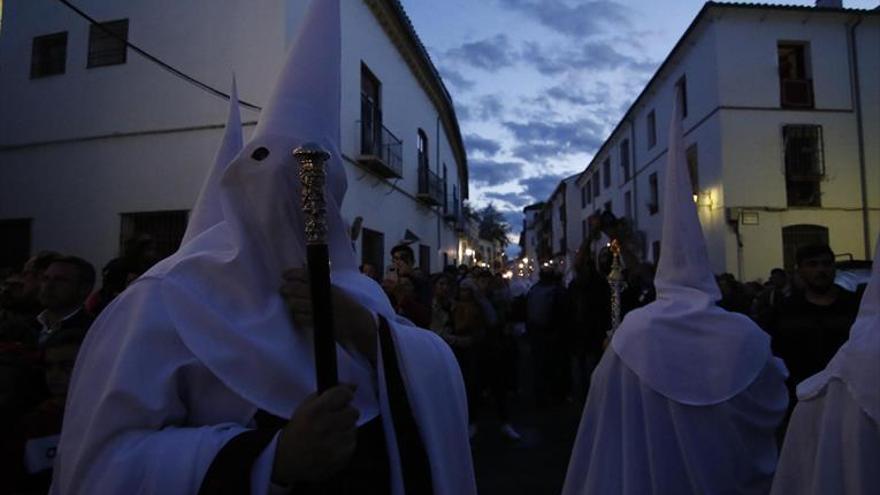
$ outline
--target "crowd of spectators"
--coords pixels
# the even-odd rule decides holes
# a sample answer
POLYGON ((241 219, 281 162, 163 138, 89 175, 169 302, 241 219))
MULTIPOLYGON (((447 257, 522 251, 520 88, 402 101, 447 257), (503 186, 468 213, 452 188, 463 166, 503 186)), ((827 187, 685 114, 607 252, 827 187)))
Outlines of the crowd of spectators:
MULTIPOLYGON (((522 438, 512 423, 511 406, 520 394, 522 356, 530 356, 533 393, 538 408, 565 402, 583 403, 588 392, 590 376, 607 346, 611 320, 611 290, 607 281, 612 259, 604 253, 595 260, 586 248, 579 251, 567 286, 562 274, 548 268, 540 271, 534 282, 521 278, 511 280, 502 276, 501 269, 447 266, 441 273, 425 274, 415 264, 414 251, 405 244, 392 248, 390 269, 381 275, 372 264, 363 264, 360 271, 382 285, 396 311, 419 327, 435 332, 450 346, 460 366, 468 397, 471 436, 491 424, 512 442, 522 438)), ((77 352, 93 320, 135 279, 156 261, 148 237, 129 244, 126 255, 109 261, 101 273, 101 286, 96 289, 96 272, 91 264, 79 257, 44 251, 30 258, 21 269, 0 273, 0 480, 0 493, 46 493, 51 476, 51 466, 60 431, 66 394, 77 352)), ((797 383, 822 370, 846 339, 858 310, 860 295, 835 284, 835 255, 828 245, 809 245, 798 249, 796 270, 772 269, 766 282, 741 283, 729 273, 716 277, 723 298, 717 304, 728 310, 750 316, 770 335, 773 353, 784 360, 790 374, 788 382, 793 408, 797 383)), ((654 301, 654 266, 642 263, 624 269, 626 284, 621 293, 621 315, 654 301)))
MULTIPOLYGON (((516 298, 508 280, 486 268, 471 268, 465 265, 449 266, 441 273, 425 274, 415 264, 414 251, 407 245, 397 245, 391 251, 392 265, 380 281, 398 313, 418 326, 435 332, 450 346, 460 366, 468 398, 471 437, 476 436, 480 422, 493 418, 487 411, 491 411, 502 435, 512 440, 520 440, 520 434, 511 424, 510 400, 518 393, 518 349, 515 337, 517 323, 521 326, 522 318, 515 315, 515 303, 523 304, 523 297, 516 298)), ((370 265, 362 265, 361 271, 377 279, 376 269, 370 265)))
POLYGON ((100 287, 96 290, 96 271, 92 264, 80 257, 49 251, 41 252, 32 257, 19 269, 5 269, 0 275, 0 481, 0 494, 34 494, 47 492, 51 478, 51 469, 59 437, 68 387, 78 351, 93 321, 101 312, 127 285, 155 263, 150 238, 142 237, 130 244, 125 256, 110 261, 102 270, 100 287))

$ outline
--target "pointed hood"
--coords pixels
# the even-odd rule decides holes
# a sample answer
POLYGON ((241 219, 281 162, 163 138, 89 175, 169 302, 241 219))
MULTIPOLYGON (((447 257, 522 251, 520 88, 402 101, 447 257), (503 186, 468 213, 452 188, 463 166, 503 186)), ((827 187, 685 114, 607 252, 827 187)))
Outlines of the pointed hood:
MULTIPOLYGON (((338 160, 340 155, 341 67, 341 20, 339 0, 313 0, 306 14, 268 103, 261 114, 253 138, 254 142, 276 137, 281 133, 290 136, 312 136, 311 142, 319 144, 332 155, 331 160, 338 160)), ((338 203, 342 203, 346 185, 344 177, 329 177, 331 173, 344 172, 340 160, 338 166, 328 167, 328 187, 338 203)))
MULTIPOLYGON (((284 269, 305 266, 304 216, 302 212, 299 167, 291 152, 304 143, 317 142, 333 155, 327 162, 326 221, 333 282, 370 309, 393 320, 394 312, 379 284, 358 273, 356 259, 339 209, 345 189, 345 176, 339 150, 340 66, 341 62, 339 0, 311 0, 298 35, 290 49, 268 105, 264 106, 255 134, 226 168, 215 192, 222 205, 223 221, 197 237, 176 254, 155 267, 148 275, 162 279, 166 308, 186 346, 227 386, 258 407, 278 416, 289 417, 296 405, 316 388, 312 339, 309 331, 292 328, 287 309, 278 293, 284 269)), ((371 370, 361 359, 338 347, 339 381, 358 384, 355 404, 361 412, 360 424, 376 416, 378 408, 371 370)))
POLYGON ((646 384, 659 393, 680 403, 699 406, 716 404, 729 399, 748 387, 771 359, 780 367, 782 362, 771 356, 769 337, 750 319, 744 315, 728 312, 714 304, 721 296, 709 263, 707 251, 691 190, 683 139, 680 102, 675 99, 670 122, 663 207, 663 223, 660 258, 655 281, 657 299, 645 307, 629 312, 615 333, 611 345, 624 363, 646 384))
POLYGON ((851 329, 848 341, 843 345, 824 371, 804 381, 798 388, 798 398, 806 399, 818 393, 831 378, 836 378, 846 383, 851 394, 865 412, 876 422, 880 423, 880 257, 880 237, 877 237, 871 277, 862 299, 858 315, 851 329))
POLYGON ((663 200, 663 215, 661 241, 661 255, 656 272, 655 283, 658 297, 707 297, 714 301, 721 300, 721 295, 709 262, 707 250, 695 204, 692 198, 692 191, 683 136, 682 113, 681 101, 676 96, 670 126, 663 200))
POLYGON ((243 139, 236 80, 234 76, 230 93, 228 116, 224 134, 213 165, 190 214, 186 230, 180 245, 186 244, 199 234, 223 220, 222 205, 219 196, 219 182, 229 164, 241 150, 243 145, 243 139))

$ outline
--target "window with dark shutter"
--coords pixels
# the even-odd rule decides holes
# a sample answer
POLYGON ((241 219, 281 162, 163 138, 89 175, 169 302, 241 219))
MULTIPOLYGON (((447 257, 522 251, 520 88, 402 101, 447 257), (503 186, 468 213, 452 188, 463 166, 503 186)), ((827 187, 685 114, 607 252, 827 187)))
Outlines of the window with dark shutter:
POLYGON ((625 139, 621 142, 619 149, 620 153, 620 162, 623 173, 623 182, 625 183, 629 181, 631 177, 630 164, 630 159, 629 140, 625 139))
POLYGON ((659 198, 658 177, 656 172, 650 175, 649 178, 650 198, 648 206, 649 213, 654 216, 659 210, 659 198))
POLYGON ((66 65, 66 53, 68 32, 61 32, 52 34, 35 37, 32 44, 32 53, 30 75, 32 79, 45 77, 53 75, 64 74, 66 65))
POLYGON ((686 76, 682 76, 676 84, 676 87, 681 104, 681 118, 686 118, 688 115, 688 102, 687 81, 686 76))
POLYGON ((124 64, 126 62, 128 29, 129 19, 123 19, 90 26, 87 68, 124 64))

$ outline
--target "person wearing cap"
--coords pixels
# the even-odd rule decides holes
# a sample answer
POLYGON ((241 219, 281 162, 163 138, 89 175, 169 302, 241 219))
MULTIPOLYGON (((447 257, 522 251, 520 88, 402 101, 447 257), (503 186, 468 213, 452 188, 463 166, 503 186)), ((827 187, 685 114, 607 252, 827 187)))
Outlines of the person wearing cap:
MULTIPOLYGON (((347 228, 339 211, 347 187, 340 148, 341 52, 340 0, 312 0, 268 104, 262 110, 252 139, 239 151, 223 145, 194 210, 201 218, 179 250, 136 280, 103 312, 84 343, 73 374, 50 493, 69 495, 106 493, 193 494, 339 493, 330 486, 341 486, 345 493, 468 495, 476 492, 468 439, 465 392, 455 358, 441 338, 398 318, 378 283, 359 273, 347 228), (305 226, 298 164, 291 151, 312 142, 330 154, 325 166, 326 243, 331 263, 339 385, 318 395, 305 263, 305 226)), ((231 97, 231 112, 237 112, 237 100, 231 97)))
POLYGON ((846 341, 823 370, 804 381, 797 388, 798 403, 790 420, 772 490, 773 495, 797 494, 802 495, 838 494, 865 495, 880 493, 880 371, 880 242, 878 238, 870 281, 862 299, 858 314, 846 341))
POLYGON ((628 313, 616 331, 593 376, 563 488, 563 495, 648 494, 767 494, 778 459, 774 434, 786 411, 785 366, 771 354, 769 337, 745 315, 727 312, 716 304, 722 298, 712 271, 691 190, 683 143, 680 102, 676 101, 671 124, 664 193, 661 255, 655 279, 657 300, 628 313))

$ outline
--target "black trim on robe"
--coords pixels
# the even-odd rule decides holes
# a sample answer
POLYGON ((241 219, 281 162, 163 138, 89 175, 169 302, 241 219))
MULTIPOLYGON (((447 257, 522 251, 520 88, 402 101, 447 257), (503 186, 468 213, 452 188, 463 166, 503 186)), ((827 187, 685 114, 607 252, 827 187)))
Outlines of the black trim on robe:
POLYGON ((257 428, 240 434, 232 438, 223 446, 212 462, 203 480, 198 495, 238 495, 250 493, 251 477, 251 469, 254 461, 271 442, 278 430, 266 428, 257 428))
MULTIPOLYGON (((379 341, 384 362, 384 368, 393 425, 395 430, 403 475, 404 490, 407 495, 431 495, 433 491, 429 460, 409 403, 398 363, 394 341, 386 320, 380 316, 379 341)), ((331 480, 317 483, 298 483, 291 488, 298 494, 391 494, 390 467, 380 415, 358 428, 356 449, 348 466, 331 480)), ((199 495, 237 495, 250 493, 250 477, 253 463, 274 438, 275 434, 287 424, 287 420, 261 410, 254 417, 257 428, 238 435, 224 445, 212 462, 201 484, 199 495)))
POLYGON ((399 450, 404 484, 404 492, 408 495, 429 495, 433 493, 432 479, 429 460, 408 400, 405 387, 397 360, 395 345, 387 321, 380 316, 379 337, 383 360, 390 407, 399 450))

